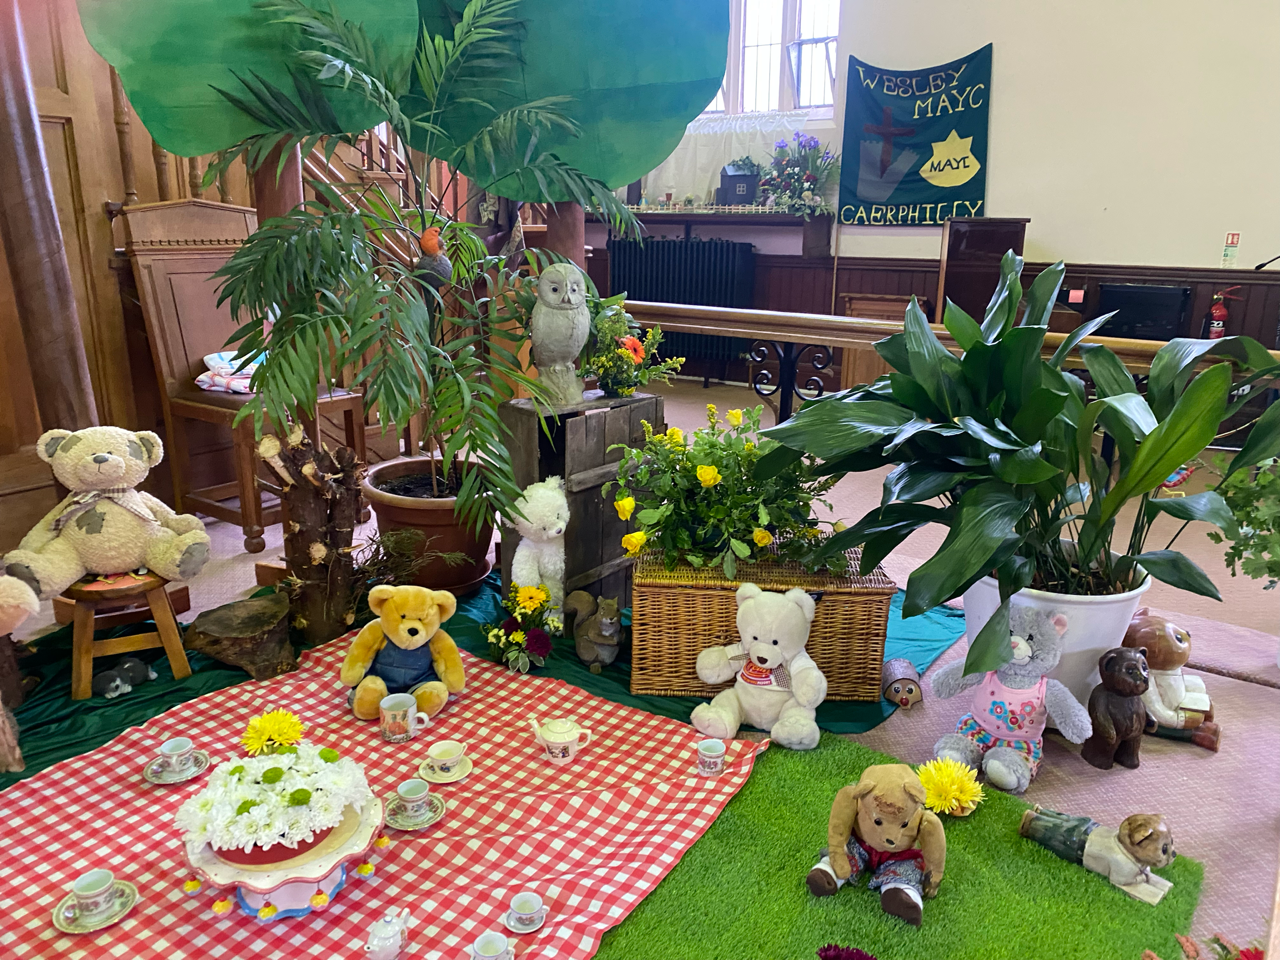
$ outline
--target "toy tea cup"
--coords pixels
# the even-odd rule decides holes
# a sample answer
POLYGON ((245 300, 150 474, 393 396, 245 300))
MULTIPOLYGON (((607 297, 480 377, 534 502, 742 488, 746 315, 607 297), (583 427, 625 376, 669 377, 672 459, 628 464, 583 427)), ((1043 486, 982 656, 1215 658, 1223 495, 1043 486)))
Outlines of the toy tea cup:
POLYGON ((391 743, 401 743, 409 741, 415 735, 430 726, 432 720, 424 713, 419 713, 416 699, 411 694, 403 693, 389 695, 381 700, 379 706, 379 726, 384 741, 391 743))
POLYGON ((724 771, 726 748, 725 743, 718 739, 704 739, 697 744, 697 768, 700 775, 708 777, 717 777, 724 771))
POLYGON ((547 911, 542 899, 539 895, 531 891, 522 891, 514 896, 511 901, 508 917, 509 925, 517 929, 526 930, 531 929, 540 924, 547 911))
POLYGON ((423 819, 429 813, 429 803, 430 783, 417 778, 407 780, 399 784, 396 790, 402 815, 410 822, 423 819))
POLYGON ((94 869, 80 876, 73 884, 72 891, 75 902, 74 908, 79 919, 91 922, 109 913, 116 903, 116 894, 114 877, 110 870, 102 869, 94 869))
POLYGON ((462 741, 437 741, 428 748, 427 755, 424 763, 434 775, 444 777, 451 776, 464 759, 467 745, 462 741))
POLYGON ((491 931, 481 935, 470 948, 473 960, 510 960, 513 956, 513 943, 504 935, 491 931))
POLYGON ((579 747, 586 747, 591 741, 591 731, 582 727, 574 721, 566 718, 555 718, 541 725, 534 719, 530 719, 536 741, 545 748, 547 758, 552 764, 563 765, 572 761, 579 747))
POLYGON ((165 741, 159 748, 160 761, 158 765, 160 772, 167 774, 179 775, 189 771, 194 760, 194 745, 191 739, 184 737, 178 737, 165 741))

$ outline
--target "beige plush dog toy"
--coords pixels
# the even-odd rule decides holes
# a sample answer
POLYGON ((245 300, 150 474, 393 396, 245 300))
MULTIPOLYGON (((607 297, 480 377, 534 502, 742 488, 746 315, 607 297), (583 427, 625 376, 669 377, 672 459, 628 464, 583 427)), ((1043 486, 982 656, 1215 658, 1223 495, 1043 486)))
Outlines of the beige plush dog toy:
POLYGON ((924 807, 925 791, 916 773, 906 764, 886 764, 867 767, 857 783, 840 789, 833 804, 828 827, 828 846, 806 879, 810 890, 816 896, 833 896, 844 883, 868 875, 870 888, 879 890, 882 910, 916 927, 922 923, 923 897, 935 897, 944 873, 946 854, 945 834, 940 819, 924 807))

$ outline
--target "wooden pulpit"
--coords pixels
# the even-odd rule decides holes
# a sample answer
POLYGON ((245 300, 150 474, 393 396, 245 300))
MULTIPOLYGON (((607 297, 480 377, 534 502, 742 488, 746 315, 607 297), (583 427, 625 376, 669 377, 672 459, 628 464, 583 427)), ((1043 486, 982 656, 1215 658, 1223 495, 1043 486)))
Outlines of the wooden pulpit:
POLYGON ((938 291, 935 301, 935 323, 942 323, 947 298, 954 302, 980 323, 1000 275, 1000 260, 1009 249, 1022 256, 1026 228, 1029 218, 950 218, 945 221, 942 236, 938 291))

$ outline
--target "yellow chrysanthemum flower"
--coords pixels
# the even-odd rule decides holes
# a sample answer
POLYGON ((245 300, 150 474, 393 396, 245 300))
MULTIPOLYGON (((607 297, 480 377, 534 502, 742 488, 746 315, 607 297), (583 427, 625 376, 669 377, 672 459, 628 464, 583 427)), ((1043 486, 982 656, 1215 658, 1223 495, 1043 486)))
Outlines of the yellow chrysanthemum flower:
POLYGON ((684 435, 682 429, 675 427, 670 427, 665 434, 666 441, 673 446, 684 446, 684 435))
POLYGON ((727 422, 732 426, 737 427, 742 425, 743 421, 743 410, 736 408, 727 411, 725 417, 727 422))
POLYGON ((983 791, 976 778, 976 773, 971 767, 950 758, 938 758, 918 767, 917 773, 925 790, 925 804, 931 811, 958 816, 965 816, 972 812, 984 798, 983 791))
POLYGON ((753 540, 757 546, 764 547, 768 546, 774 542, 774 536, 768 531, 762 528, 756 528, 753 533, 753 540))
POLYGON ((625 521, 630 519, 636 505, 634 497, 625 497, 615 501, 614 505, 618 515, 621 520, 625 521))
POLYGON ((721 482, 722 476, 716 467, 709 465, 701 465, 696 468, 696 475, 703 488, 713 487, 721 482))
POLYGON ((289 711, 281 709, 265 713, 260 716, 251 718, 241 739, 242 744, 249 755, 256 756, 264 752, 274 752, 278 747, 295 745, 302 740, 305 728, 298 717, 289 711))
POLYGON ((541 586, 522 586, 517 588, 516 602, 519 609, 528 612, 532 612, 548 599, 549 595, 541 586))
POLYGON ((507 639, 511 643, 518 646, 525 644, 527 638, 525 632, 521 630, 517 630, 509 635, 507 639))
POLYGON ((622 536, 621 543, 627 552, 628 556, 634 557, 638 555, 641 550, 648 539, 646 534, 641 530, 622 536))

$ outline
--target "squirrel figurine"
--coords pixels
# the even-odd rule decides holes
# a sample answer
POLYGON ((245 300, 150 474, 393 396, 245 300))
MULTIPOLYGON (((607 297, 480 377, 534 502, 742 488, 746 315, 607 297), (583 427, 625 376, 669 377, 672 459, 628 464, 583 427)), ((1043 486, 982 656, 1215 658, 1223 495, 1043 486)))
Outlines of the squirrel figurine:
POLYGON ((592 673, 599 674, 604 666, 611 664, 617 658, 621 636, 620 613, 617 600, 601 597, 598 601, 589 594, 581 590, 570 593, 565 599, 563 605, 566 630, 572 629, 577 654, 592 673))

